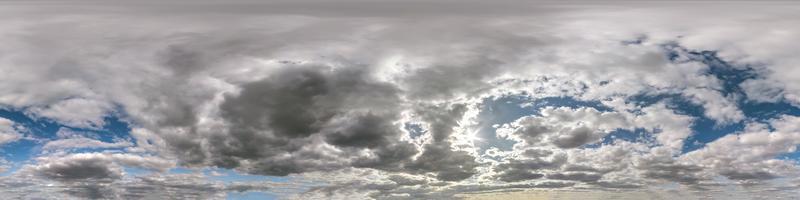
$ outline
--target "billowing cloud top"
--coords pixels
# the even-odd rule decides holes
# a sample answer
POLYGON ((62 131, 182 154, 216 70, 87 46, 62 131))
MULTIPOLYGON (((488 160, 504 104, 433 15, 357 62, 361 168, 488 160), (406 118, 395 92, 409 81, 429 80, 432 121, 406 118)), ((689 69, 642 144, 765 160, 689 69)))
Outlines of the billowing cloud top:
POLYGON ((553 195, 578 191, 599 196, 610 189, 624 196, 649 195, 653 198, 741 198, 772 197, 799 198, 800 160, 800 56, 800 5, 787 2, 566 2, 441 2, 357 1, 189 2, 176 0, 165 2, 42 1, 0 3, 0 126, 0 148, 4 152, 0 192, 10 198, 43 199, 225 199, 426 199, 485 198, 475 193, 505 193, 522 190, 553 195))

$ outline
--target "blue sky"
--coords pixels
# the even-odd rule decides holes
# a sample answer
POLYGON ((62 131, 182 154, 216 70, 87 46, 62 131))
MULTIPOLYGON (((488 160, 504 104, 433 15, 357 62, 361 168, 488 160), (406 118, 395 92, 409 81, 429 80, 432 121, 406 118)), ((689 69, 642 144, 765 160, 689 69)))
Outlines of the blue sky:
MULTIPOLYGON (((785 101, 771 102, 754 102, 740 97, 735 103, 748 120, 734 123, 722 124, 704 115, 704 106, 691 101, 678 93, 661 93, 649 94, 645 93, 632 96, 624 100, 628 103, 642 107, 646 107, 658 103, 663 103, 676 113, 692 117, 691 134, 685 139, 681 153, 686 153, 700 149, 719 138, 744 131, 745 124, 751 122, 766 122, 784 115, 800 116, 800 109, 785 101)), ((9 176, 24 165, 34 163, 33 159, 47 153, 42 151, 42 146, 49 141, 63 139, 57 132, 70 131, 104 142, 111 143, 122 140, 133 141, 131 134, 132 126, 136 126, 119 117, 120 114, 112 114, 104 117, 104 126, 96 128, 71 127, 46 118, 39 118, 24 109, 2 109, 0 113, 0 117, 7 118, 22 127, 27 137, 2 145, 3 159, 10 162, 9 170, 2 174, 9 176)), ((615 110, 605 105, 600 101, 586 101, 567 96, 537 98, 524 94, 485 98, 480 104, 480 112, 478 116, 478 137, 483 139, 477 142, 478 152, 483 153, 490 148, 510 151, 517 141, 497 136, 497 125, 507 124, 526 116, 540 116, 539 110, 547 107, 590 108, 603 112, 611 112, 615 110)), ((744 91, 738 86, 744 81, 762 76, 747 66, 738 66, 727 62, 720 58, 712 51, 688 51, 675 44, 669 44, 670 48, 686 51, 685 58, 681 58, 671 50, 665 50, 665 55, 669 56, 673 62, 697 62, 707 66, 706 75, 715 77, 722 82, 723 88, 718 92, 731 96, 736 95, 745 96, 744 91)), ((166 174, 183 174, 200 173, 209 175, 208 180, 229 184, 240 182, 288 182, 292 178, 282 177, 244 174, 233 170, 222 168, 204 168, 194 169, 179 167, 167 170, 166 174)), ((596 148, 606 145, 613 145, 617 141, 640 142, 652 140, 659 130, 636 128, 612 130, 600 140, 584 145, 580 148, 596 148)), ((244 192, 227 192, 227 199, 277 199, 276 193, 265 191, 246 191, 244 192)), ((126 148, 92 148, 69 149, 73 153, 104 152, 114 151, 127 152, 126 148)), ((413 138, 426 134, 426 130, 416 124, 406 124, 405 127, 413 138)), ((132 167, 125 169, 127 176, 145 176, 152 172, 148 169, 132 167)), ((789 151, 778 158, 795 161, 800 154, 789 151)), ((119 113, 123 111, 113 111, 119 113)))
MULTIPOLYGON (((91 129, 72 127, 46 119, 40 119, 29 117, 25 111, 13 110, 0 110, 0 117, 9 119, 24 127, 26 131, 26 138, 5 144, 0 148, 4 159, 10 162, 9 170, 3 172, 3 176, 10 176, 23 165, 32 163, 34 158, 42 155, 42 147, 47 141, 58 140, 57 132, 67 129, 103 142, 114 142, 114 140, 131 140, 130 125, 116 116, 109 116, 105 118, 105 125, 100 129, 91 129)), ((208 174, 215 173, 207 179, 227 184, 241 182, 285 182, 291 179, 284 177, 278 177, 243 174, 232 170, 224 169, 192 169, 179 167, 170 169, 165 173, 172 174, 201 173, 208 174)), ((267 191, 254 191, 236 192, 227 192, 227 199, 276 199, 277 195, 267 191)), ((75 153, 100 152, 112 150, 125 152, 124 148, 87 148, 83 149, 76 149, 69 151, 75 153)), ((145 176, 153 171, 147 169, 135 168, 125 168, 126 175, 134 177, 139 176, 145 176)))

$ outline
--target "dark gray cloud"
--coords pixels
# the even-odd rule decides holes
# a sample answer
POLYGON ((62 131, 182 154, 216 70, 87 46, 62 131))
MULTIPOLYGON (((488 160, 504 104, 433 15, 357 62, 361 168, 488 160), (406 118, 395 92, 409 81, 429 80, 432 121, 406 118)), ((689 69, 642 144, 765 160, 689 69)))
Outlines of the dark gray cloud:
POLYGON ((527 169, 520 167, 518 168, 508 169, 504 171, 501 172, 497 177, 498 180, 506 182, 513 182, 524 181, 542 178, 545 174, 536 173, 531 171, 531 169, 527 169))
POLYGON ((122 176, 122 171, 120 167, 114 164, 111 160, 100 157, 75 157, 71 159, 61 160, 51 162, 38 166, 33 169, 35 173, 50 179, 65 181, 87 180, 106 181, 110 181, 114 179, 120 179, 122 176))
POLYGON ((724 171, 719 173, 722 175, 730 179, 735 180, 766 180, 775 178, 779 177, 773 174, 773 173, 761 171, 744 172, 738 171, 724 171))
POLYGON ((412 163, 408 164, 406 168, 412 171, 431 172, 437 173, 437 178, 441 180, 452 181, 459 181, 468 178, 477 173, 475 169, 478 165, 474 157, 465 151, 453 150, 449 138, 453 133, 458 121, 463 116, 466 109, 465 105, 454 105, 445 107, 435 106, 421 107, 425 110, 419 110, 422 120, 429 124, 429 131, 432 137, 432 142, 423 146, 423 153, 415 160, 412 163))
POLYGON ((474 157, 463 151, 453 151, 450 146, 442 145, 425 145, 423 154, 407 166, 407 169, 414 172, 433 172, 437 174, 436 177, 441 180, 450 181, 459 181, 468 178, 477 173, 475 169, 478 165, 474 157))
POLYGON ((428 183, 428 181, 427 180, 418 178, 401 175, 393 175, 388 177, 388 179, 394 182, 399 185, 420 185, 428 183))
POLYGON ((358 67, 338 68, 319 66, 290 65, 277 71, 274 75, 262 80, 246 84, 238 95, 228 95, 220 106, 221 117, 230 124, 229 129, 198 140, 182 137, 164 137, 170 145, 188 164, 209 162, 214 165, 229 168, 240 168, 252 173, 270 175, 285 175, 315 170, 334 169, 347 166, 400 170, 400 163, 407 161, 418 150, 412 144, 398 140, 402 133, 393 123, 399 119, 399 107, 402 102, 398 96, 399 90, 392 85, 371 80, 365 70, 358 67), (343 157, 330 157, 307 147, 326 144, 344 151, 343 157), (359 157, 355 154, 362 150, 368 150, 373 156, 359 157), (202 145, 205 140, 210 141, 207 147, 202 145), (243 161, 251 164, 247 166, 241 166, 243 161))
POLYGON ((287 64, 285 68, 276 70, 270 77, 243 85, 240 94, 227 96, 220 106, 220 116, 229 124, 229 128, 220 133, 212 133, 206 138, 163 137, 186 164, 208 163, 220 167, 241 169, 251 173, 282 176, 294 173, 322 170, 332 170, 349 166, 418 173, 434 172, 440 180, 456 181, 465 179, 476 173, 475 169, 478 165, 474 157, 465 151, 454 151, 449 138, 466 110, 465 105, 434 105, 420 104, 416 112, 424 124, 428 123, 432 142, 419 149, 409 142, 400 139, 403 133, 397 123, 400 119, 400 112, 406 103, 400 96, 401 90, 394 85, 371 78, 370 72, 362 66, 337 67, 287 64), (329 145, 336 149, 320 148, 325 145, 329 145), (421 151, 416 160, 411 157, 421 151), (338 151, 336 156, 331 156, 332 151, 338 151), (363 156, 365 149, 370 155, 363 156))
POLYGON ((669 158, 665 158, 656 156, 643 158, 636 167, 642 170, 642 175, 648 178, 672 181, 684 184, 695 184, 704 179, 706 179, 699 175, 703 168, 697 165, 680 163, 669 158))
POLYGON ((86 199, 105 199, 113 197, 111 193, 111 188, 107 185, 102 185, 95 183, 74 183, 70 186, 61 191, 71 196, 86 199))
POLYGON ((254 181, 225 183, 221 181, 212 180, 205 175, 193 173, 185 174, 144 174, 113 180, 108 179, 104 180, 93 178, 55 179, 43 176, 32 176, 18 173, 0 178, 1 191, 7 196, 3 198, 18 199, 72 199, 76 198, 83 199, 225 199, 228 193, 257 192, 272 192, 284 190, 302 191, 305 186, 291 183, 281 183, 254 181))
MULTIPOLYGON (((134 183, 125 183, 132 181, 125 178, 124 167, 144 169, 156 173, 163 172, 174 166, 174 163, 157 157, 118 153, 78 153, 62 155, 64 152, 38 157, 36 164, 25 165, 19 170, 3 179, 3 184, 12 183, 11 188, 42 190, 42 193, 56 192, 74 197, 89 199, 103 199, 116 198, 123 194, 127 195, 136 196, 137 188, 142 184, 134 183), (26 180, 36 184, 22 185, 16 184, 18 180, 26 180), (134 186, 131 192, 120 185, 134 186)), ((11 190, 7 192, 15 192, 19 190, 11 190)), ((47 197, 51 198, 61 198, 59 197, 47 197)))
POLYGON ((561 135, 557 136, 557 138, 553 142, 555 145, 561 148, 574 148, 588 143, 592 141, 597 139, 592 137, 592 136, 597 134, 592 134, 597 130, 593 130, 590 128, 585 126, 581 126, 573 129, 562 130, 561 135))
POLYGON ((629 182, 603 181, 599 181, 593 184, 597 185, 601 187, 608 188, 628 189, 638 188, 642 187, 642 185, 634 182, 629 182))
POLYGON ((561 180, 568 180, 586 182, 595 182, 601 179, 603 175, 601 174, 596 173, 574 172, 569 172, 565 173, 557 173, 547 174, 546 178, 550 179, 561 180))
POLYGON ((566 154, 556 154, 548 150, 530 149, 523 152, 524 157, 514 159, 510 158, 493 167, 493 170, 498 174, 494 176, 499 180, 506 182, 516 182, 537 179, 541 178, 545 176, 543 169, 556 169, 563 165, 567 160, 566 154))
POLYGON ((238 96, 229 96, 221 106, 222 117, 231 124, 228 135, 213 136, 220 143, 212 143, 210 149, 213 163, 223 167, 234 168, 239 166, 239 160, 255 160, 263 163, 273 159, 275 163, 288 162, 292 163, 258 167, 249 171, 271 175, 283 175, 318 169, 323 169, 336 166, 307 166, 302 163, 304 159, 315 160, 325 159, 313 152, 303 152, 302 148, 321 138, 327 143, 348 151, 368 149, 377 155, 376 159, 358 159, 355 163, 363 167, 380 167, 393 168, 396 163, 407 159, 416 152, 412 145, 398 140, 401 133, 392 123, 398 119, 397 111, 400 101, 397 95, 398 90, 391 85, 370 80, 365 73, 359 69, 333 69, 322 66, 289 66, 270 78, 243 86, 242 91, 238 96), (295 154, 291 161, 281 157, 284 153, 295 154))

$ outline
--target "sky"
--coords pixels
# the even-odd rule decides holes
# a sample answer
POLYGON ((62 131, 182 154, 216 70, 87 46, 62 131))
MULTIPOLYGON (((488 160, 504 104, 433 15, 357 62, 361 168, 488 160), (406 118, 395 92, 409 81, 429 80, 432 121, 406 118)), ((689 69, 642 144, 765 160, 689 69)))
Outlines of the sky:
POLYGON ((800 199, 800 72, 800 5, 791 1, 453 1, 326 1, 170 0, 164 1, 0 0, 0 121, 0 194, 9 199, 599 199, 800 199))

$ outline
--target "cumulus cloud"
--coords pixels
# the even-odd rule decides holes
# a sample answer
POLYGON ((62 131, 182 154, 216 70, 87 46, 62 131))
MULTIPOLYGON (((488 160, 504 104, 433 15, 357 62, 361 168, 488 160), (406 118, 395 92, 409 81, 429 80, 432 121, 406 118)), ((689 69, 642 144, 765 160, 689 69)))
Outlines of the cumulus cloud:
POLYGON ((702 89, 689 89, 682 92, 686 95, 689 96, 692 101, 701 105, 703 105, 705 111, 705 115, 721 124, 728 124, 738 122, 744 119, 744 115, 735 104, 736 100, 731 98, 727 98, 723 96, 718 92, 714 90, 702 89))
POLYGON ((785 116, 770 121, 770 126, 775 130, 771 130, 762 124, 750 124, 743 134, 728 135, 708 144, 706 148, 685 155, 686 159, 707 167, 703 169, 712 171, 733 180, 759 180, 776 178, 781 175, 796 174, 798 169, 791 161, 781 160, 776 158, 779 154, 794 152, 800 142, 797 123, 799 117, 791 116, 785 116))
POLYGON ((497 173, 498 180, 506 182, 515 182, 541 178, 545 176, 540 169, 554 169, 559 167, 565 163, 567 158, 566 154, 556 154, 550 151, 544 150, 529 149, 522 153, 521 157, 513 159, 508 159, 508 161, 498 164, 494 169, 497 173))
POLYGON ((113 164, 110 160, 94 156, 77 154, 70 157, 51 161, 35 167, 32 170, 37 174, 47 178, 67 181, 72 180, 94 179, 98 180, 109 179, 119 179, 122 175, 122 169, 118 166, 113 164))
POLYGON ((15 141, 21 138, 23 134, 20 134, 15 126, 15 122, 12 121, 8 119, 2 118, 0 118, 0 145, 15 141))
POLYGON ((122 148, 132 146, 130 142, 125 141, 121 141, 112 143, 105 142, 93 139, 85 138, 70 138, 66 139, 61 139, 49 142, 45 144, 42 148, 42 150, 53 150, 66 149, 89 148, 122 148))
POLYGON ((582 145, 596 142, 611 131, 630 127, 624 115, 617 113, 602 113, 592 108, 581 108, 574 110, 564 107, 558 108, 548 107, 540 110, 541 116, 526 117, 519 119, 510 125, 506 125, 499 130, 499 135, 523 141, 529 144, 534 144, 541 143, 554 145, 560 148, 574 148, 582 145))
MULTIPOLYGON (((270 175, 284 175, 314 170, 333 169, 351 165, 364 167, 394 169, 399 168, 398 164, 409 159, 417 151, 415 147, 406 141, 400 141, 401 133, 394 122, 400 118, 398 114, 400 103, 396 88, 388 84, 370 80, 363 70, 355 69, 332 69, 321 66, 291 66, 267 79, 245 85, 239 95, 227 97, 220 107, 222 118, 232 125, 223 133, 212 135, 206 139, 220 141, 209 144, 207 152, 211 157, 207 159, 216 166, 245 169, 254 173, 270 175)), ((193 155, 188 158, 199 157, 193 155)))
POLYGON ((123 173, 122 166, 133 167, 137 167, 150 170, 164 171, 174 166, 173 162, 155 157, 146 157, 128 154, 110 153, 77 153, 64 156, 54 155, 38 157, 36 165, 29 165, 22 169, 23 173, 38 175, 50 179, 65 181, 102 180, 107 180, 109 181, 122 178, 123 173))
POLYGON ((62 124, 82 128, 101 128, 105 123, 104 118, 112 109, 108 102, 94 100, 80 99, 68 99, 43 107, 38 107, 27 110, 36 116, 48 118, 55 120, 62 124))
POLYGON ((132 199, 151 199, 158 198, 181 199, 226 199, 229 192, 263 192, 279 190, 301 190, 304 186, 292 183, 248 182, 235 182, 227 183, 210 179, 205 175, 196 173, 182 174, 146 174, 133 177, 111 180, 105 179, 98 179, 72 177, 77 179, 60 179, 52 180, 46 177, 22 173, 18 173, 13 175, 0 178, 0 185, 4 186, 0 191, 9 198, 40 199, 113 199, 117 198, 132 199))

